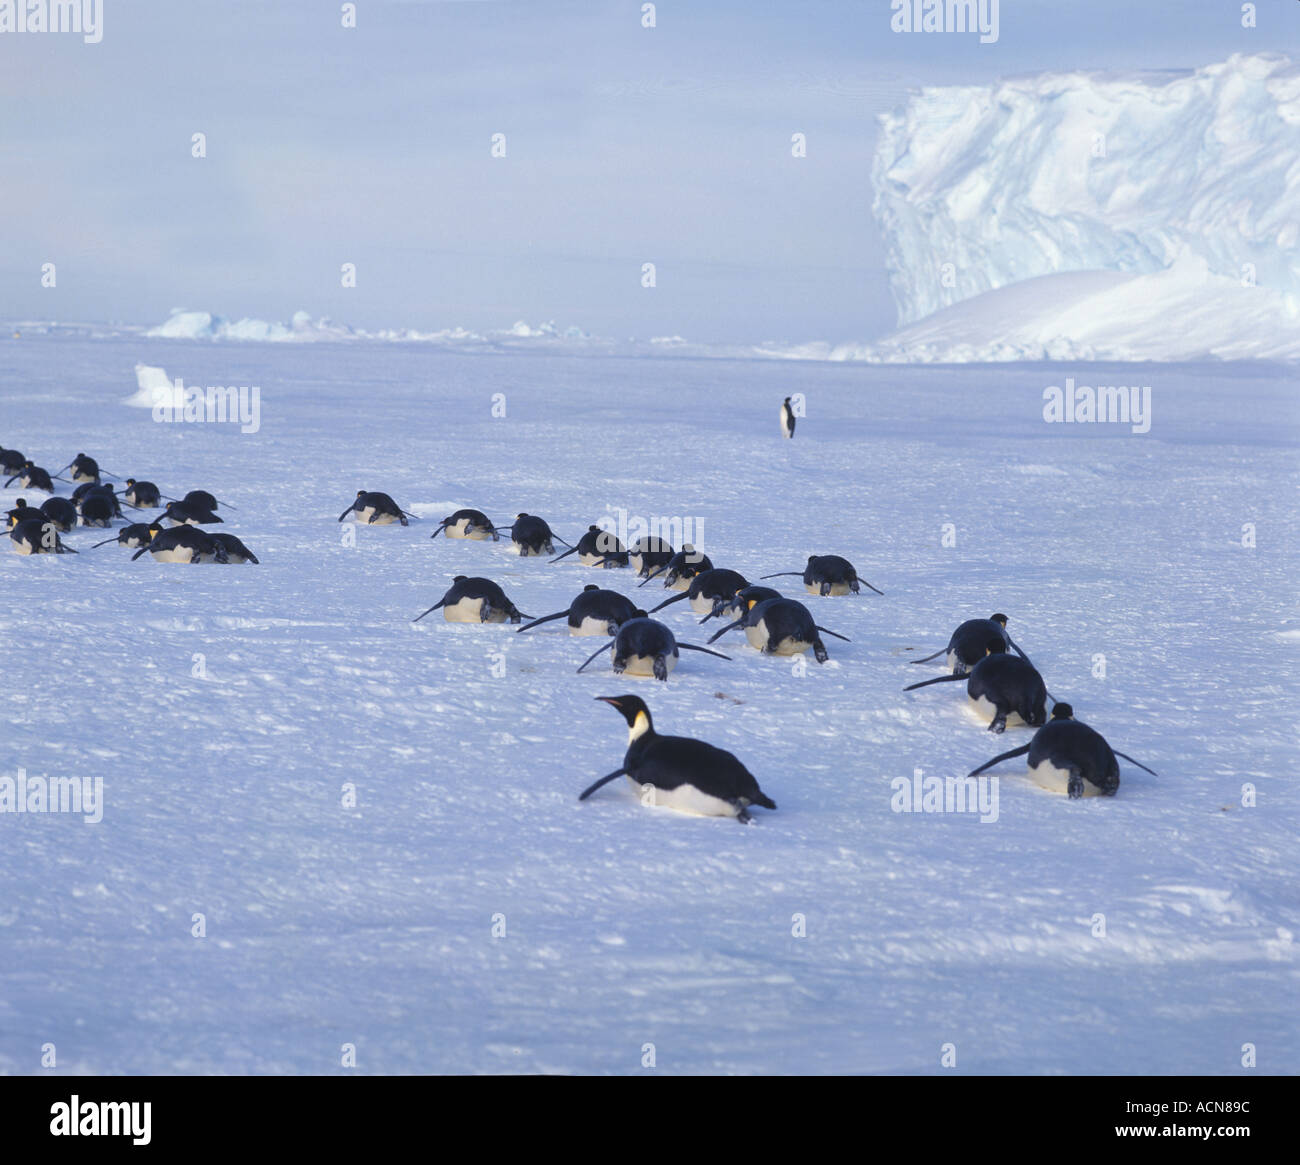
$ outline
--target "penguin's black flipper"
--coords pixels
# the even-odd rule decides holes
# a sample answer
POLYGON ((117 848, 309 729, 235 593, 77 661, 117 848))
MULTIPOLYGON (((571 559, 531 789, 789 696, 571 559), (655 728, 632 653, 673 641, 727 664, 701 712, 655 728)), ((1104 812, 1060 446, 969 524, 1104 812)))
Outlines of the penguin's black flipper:
POLYGON ((606 650, 610 649, 616 640, 612 639, 596 651, 576 670, 580 673, 592 662, 606 650))
POLYGON ((536 619, 518 628, 516 633, 522 632, 541 624, 562 618, 568 615, 568 609, 560 612, 536 619))
MULTIPOLYGON (((341 523, 348 513, 353 512, 356 508, 355 503, 346 508, 337 520, 341 523)), ((173 500, 172 498, 167 500, 173 500)))
POLYGON ((1027 754, 1031 746, 1027 744, 1020 747, 998 755, 968 774, 968 776, 973 777, 1000 763, 1005 760, 1027 754))
POLYGON ((1022 650, 1011 638, 1008 633, 1006 637, 1007 642, 1016 653, 1018 655, 1027 662, 1031 662, 1022 650))
POLYGON ((744 625, 744 619, 739 619, 725 626, 712 635, 707 642, 711 644, 723 635, 729 631, 740 628, 744 625))
POLYGON ((655 607, 651 609, 650 613, 656 612, 671 604, 679 601, 688 597, 687 592, 681 592, 661 602, 655 607))
POLYGON ((964 674, 960 675, 950 674, 916 683, 905 687, 904 691, 908 691, 938 683, 949 682, 960 680, 969 680, 968 676, 964 674))
POLYGON ((117 542, 119 538, 115 537, 114 538, 108 539, 99 543, 93 544, 91 548, 96 548, 113 542, 117 542))
POLYGON ((563 545, 573 550, 577 549, 569 543, 552 532, 551 537, 554 541, 558 541, 563 545))
POLYGON ((765 576, 760 576, 760 580, 787 576, 795 576, 802 577, 804 573, 803 571, 795 571, 791 572, 778 572, 774 574, 770 574, 765 576))
POLYGON ((7 488, 15 479, 21 475, 21 471, 13 475, 5 481, 5 488, 7 488))
POLYGON ((415 618, 412 622, 418 622, 430 613, 442 607, 445 603, 445 599, 443 599, 415 618))
POLYGON ((866 586, 874 592, 883 597, 884 592, 875 587, 864 579, 859 578, 858 580, 861 584, 866 586))
POLYGON ((1115 755, 1124 759, 1130 763, 1133 764, 1154 776, 1159 776, 1159 774, 1137 761, 1133 758, 1123 753, 1118 750, 1112 749, 1115 755))
POLYGON ((136 560, 149 550, 149 543, 143 546, 132 555, 132 561, 136 560))
POLYGON ((68 553, 77 554, 80 552, 65 544, 61 544, 58 550, 59 553, 68 553))
POLYGON ((708 654, 731 662, 731 657, 726 656, 718 652, 706 648, 678 642, 677 645, 680 650, 691 650, 708 654))
POLYGON ((819 625, 815 625, 816 629, 817 630, 846 642, 853 642, 848 637, 841 635, 819 625))
POLYGON ((907 661, 911 664, 922 664, 933 660, 945 655, 950 648, 946 647, 926 657, 919 659, 907 661))
POLYGON ((626 771, 623 767, 614 772, 603 777, 583 791, 579 797, 580 802, 586 799, 594 792, 606 784, 620 776, 625 775, 626 771))
MULTIPOLYGON (((431 538, 436 538, 438 534, 444 532, 447 524, 446 522, 440 523, 431 536, 431 538)), ((493 532, 495 538, 495 529, 493 532)))
POLYGON ((651 573, 647 575, 644 581, 637 586, 641 587, 647 585, 649 581, 656 577, 667 569, 667 565, 663 565, 654 569, 651 573))
POLYGON ((549 561, 551 563, 557 562, 575 552, 575 548, 571 548, 549 561))

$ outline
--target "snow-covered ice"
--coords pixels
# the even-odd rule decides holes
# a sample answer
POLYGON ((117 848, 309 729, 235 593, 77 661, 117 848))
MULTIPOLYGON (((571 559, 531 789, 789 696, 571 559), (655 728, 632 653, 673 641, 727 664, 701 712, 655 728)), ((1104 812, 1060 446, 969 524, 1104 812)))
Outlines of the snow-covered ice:
MULTIPOLYGON (((103 777, 104 819, 0 814, 0 1070, 32 1073, 51 1042, 63 1072, 334 1072, 349 1042, 362 1072, 639 1072, 649 1043, 659 1072, 939 1072, 942 1045, 955 1044, 959 1073, 1241 1073, 1242 1045, 1255 1044, 1261 1073, 1299 1070, 1295 773, 1298 380, 1292 364, 911 367, 835 362, 611 357, 540 350, 466 354, 434 345, 241 343, 30 333, 0 342, 0 441, 54 470, 82 450, 173 495, 204 487, 239 508, 222 513, 262 566, 165 567, 74 530, 75 557, 0 555, 10 696, 0 775, 103 777), (734 635, 730 662, 688 653, 666 684, 574 669, 595 645, 554 624, 529 632, 412 620, 460 573, 492 577, 529 615, 561 610, 587 581, 629 590, 631 574, 516 557, 502 544, 429 539, 438 519, 465 505, 506 523, 520 510, 543 515, 569 541, 609 511, 698 518, 713 561, 755 576, 799 567, 810 553, 844 554, 885 596, 802 598, 836 632, 826 666, 762 657, 734 635), (1029 738, 1024 728, 994 738, 964 707, 960 684, 902 694, 904 684, 939 672, 905 662, 941 647, 958 621, 999 611, 1059 699, 1160 777, 1124 765, 1118 797, 1072 802, 1034 787, 1014 761, 1000 769, 998 821, 890 811, 895 778, 958 775, 1029 738), (580 805, 577 793, 622 762, 626 726, 596 695, 644 695, 661 731, 696 736, 736 752, 779 806, 749 826, 644 808, 621 781, 580 805), (128 405, 138 364, 194 384, 260 385, 262 426, 159 423, 128 405), (1042 390, 1073 374, 1080 382, 1152 385, 1152 428, 1043 422, 1042 390), (360 488, 386 491, 423 521, 346 533, 336 517, 360 488), (775 406, 796 391, 809 403, 793 442, 780 438, 775 406)), ((662 616, 688 642, 704 633, 680 602, 662 616)))

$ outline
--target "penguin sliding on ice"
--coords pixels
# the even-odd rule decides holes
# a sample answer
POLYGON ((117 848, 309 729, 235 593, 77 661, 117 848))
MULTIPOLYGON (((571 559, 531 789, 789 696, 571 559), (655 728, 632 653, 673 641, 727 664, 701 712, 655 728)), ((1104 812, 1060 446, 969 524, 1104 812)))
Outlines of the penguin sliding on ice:
POLYGON ((745 577, 735 571, 727 569, 710 569, 694 576, 685 590, 665 600, 650 610, 652 614, 671 604, 686 599, 695 613, 701 615, 711 613, 719 600, 726 600, 749 585, 745 577))
POLYGON ((614 673, 653 677, 664 682, 679 661, 679 649, 701 652, 727 660, 731 658, 706 648, 678 642, 669 628, 663 624, 647 617, 645 611, 638 611, 634 618, 620 625, 613 639, 595 652, 576 670, 580 673, 607 649, 612 649, 612 664, 614 673))
POLYGON ((629 550, 629 562, 637 577, 647 578, 661 567, 666 567, 677 553, 670 543, 661 538, 653 536, 643 536, 635 541, 629 550))
POLYGON ((536 619, 519 628, 517 633, 525 631, 544 623, 567 617, 570 636, 615 636, 621 625, 637 616, 638 610, 632 601, 619 593, 588 584, 566 610, 536 619))
POLYGON ((554 553, 554 541, 558 541, 567 547, 568 543, 553 532, 545 520, 539 517, 525 513, 520 513, 513 524, 509 527, 513 546, 521 557, 550 555, 554 553))
POLYGON ((243 564, 248 563, 259 564, 259 560, 246 546, 239 538, 232 534, 219 532, 214 532, 210 536, 226 550, 226 562, 233 564, 243 564))
POLYGON ((58 473, 62 473, 64 469, 71 469, 71 481, 75 483, 99 483, 101 471, 96 460, 83 453, 78 453, 74 459, 58 473))
POLYGON ((809 557, 805 569, 801 572, 782 572, 760 577, 766 579, 790 575, 801 576, 808 593, 826 596, 840 596, 860 593, 859 584, 865 585, 877 594, 884 594, 860 577, 851 563, 837 555, 814 555, 809 557))
POLYGON ((107 495, 101 492, 92 491, 82 496, 78 510, 80 525, 88 527, 108 528, 115 517, 120 516, 120 512, 116 503, 115 495, 107 495))
POLYGON ((787 439, 792 439, 795 431, 796 419, 791 403, 791 398, 786 396, 781 407, 780 416, 782 435, 787 439))
POLYGON ((790 656, 803 654, 812 649, 818 664, 825 663, 829 657, 819 632, 849 642, 848 638, 817 625, 808 609, 797 601, 779 596, 761 601, 752 600, 748 611, 740 618, 717 631, 709 640, 710 645, 731 630, 743 628, 749 643, 764 654, 790 656))
POLYGON ((151 540, 132 555, 132 562, 148 552, 155 561, 166 563, 216 563, 223 564, 228 561, 225 546, 211 534, 193 525, 180 525, 165 529, 159 521, 150 525, 151 540))
POLYGON ((0 473, 7 475, 18 473, 25 465, 27 458, 19 451, 0 447, 0 473))
POLYGON ((656 734, 647 704, 635 695, 596 698, 616 709, 624 717, 629 729, 628 745, 622 766, 585 789, 578 800, 585 800, 601 787, 624 774, 641 795, 649 786, 652 793, 649 803, 698 816, 736 817, 743 825, 753 820, 747 809, 754 804, 773 811, 777 805, 762 792, 756 779, 732 753, 695 739, 656 734))
POLYGON ((610 568, 628 566, 629 558, 628 551, 615 535, 601 529, 595 525, 591 525, 576 546, 570 548, 550 561, 554 563, 576 553, 583 566, 610 568))
POLYGON ((147 545, 152 539, 151 527, 144 523, 133 523, 120 528, 115 537, 93 544, 91 548, 95 548, 115 542, 128 548, 136 548, 147 545))
POLYGON ((968 676, 951 674, 909 685, 905 691, 944 682, 966 680, 968 696, 981 715, 993 714, 988 730, 1000 734, 1006 729, 1009 715, 1018 715, 1024 724, 1035 728, 1046 722, 1046 703, 1048 696, 1042 677, 1028 660, 1006 653, 1004 641, 999 637, 991 637, 987 642, 987 655, 974 666, 968 676))
POLYGON ((714 569, 711 561, 708 556, 696 550, 694 546, 687 543, 663 565, 657 567, 646 573, 644 585, 654 578, 664 574, 664 588, 684 591, 689 587, 691 580, 701 573, 714 569))
POLYGON ((31 555, 47 553, 78 553, 60 540, 58 528, 52 520, 42 518, 20 520, 9 532, 13 551, 21 555, 31 555))
POLYGON ((40 507, 41 512, 63 533, 69 532, 77 524, 78 516, 77 508, 72 502, 65 498, 55 496, 47 499, 40 507))
MULTIPOLYGON (((16 507, 7 511, 7 526, 11 529, 21 521, 46 519, 50 516, 41 508, 31 506, 23 497, 16 499, 16 507)), ((69 527, 63 526, 60 531, 65 532, 69 527)))
POLYGON ((212 511, 193 503, 168 501, 159 520, 166 519, 173 526, 189 525, 193 526, 225 522, 222 518, 212 511))
POLYGON ((131 506, 141 509, 149 509, 159 507, 161 503, 161 497, 160 492, 156 484, 146 481, 138 481, 133 478, 127 478, 125 482, 126 487, 121 496, 131 506))
POLYGON ((1126 754, 1113 749, 1097 731, 1073 718, 1073 709, 1068 703, 1057 703, 1053 708, 1051 720, 1037 731, 1029 744, 996 756, 969 774, 973 777, 1008 759, 1027 754, 1030 776, 1041 786, 1056 792, 1064 792, 1072 799, 1088 796, 1114 796, 1120 784, 1120 770, 1116 757, 1121 757, 1154 776, 1158 774, 1126 754))
POLYGON ((456 575, 452 585, 440 600, 411 622, 418 622, 435 610, 442 609, 445 621, 456 623, 501 623, 507 620, 517 623, 530 616, 523 615, 507 597, 499 585, 489 579, 456 575))
POLYGON ((778 590, 757 585, 751 585, 740 589, 732 595, 716 600, 712 610, 698 621, 701 625, 711 619, 719 617, 743 617, 755 603, 760 603, 766 600, 783 597, 778 590))
POLYGON ((401 509, 389 495, 381 492, 358 490, 355 501, 339 516, 338 521, 342 522, 349 513, 357 513, 357 523, 383 525, 398 522, 404 526, 409 525, 406 512, 401 509))
POLYGON ((24 462, 23 466, 4 482, 5 489, 16 479, 20 481, 23 488, 36 489, 53 494, 54 486, 48 471, 35 465, 30 459, 24 462))
POLYGON ((946 666, 956 675, 963 675, 988 654, 987 644, 991 638, 999 638, 1022 658, 1028 659, 1023 652, 1011 639, 1006 630, 1008 618, 1005 614, 996 613, 988 619, 974 619, 965 621, 956 628, 949 640, 947 647, 925 658, 907 661, 912 664, 924 664, 946 654, 946 666))
POLYGON ((460 509, 440 521, 430 538, 436 538, 440 532, 449 539, 485 540, 490 537, 494 541, 499 541, 499 534, 489 519, 480 511, 473 509, 460 509))

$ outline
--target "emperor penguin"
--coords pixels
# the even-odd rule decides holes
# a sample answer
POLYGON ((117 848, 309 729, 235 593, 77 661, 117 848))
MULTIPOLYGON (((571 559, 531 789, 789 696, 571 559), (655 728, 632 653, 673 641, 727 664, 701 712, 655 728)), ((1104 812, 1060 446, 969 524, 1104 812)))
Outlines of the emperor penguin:
POLYGON ((749 610, 740 618, 717 631, 707 642, 712 643, 730 630, 743 628, 750 645, 765 654, 788 656, 803 654, 811 649, 818 663, 823 664, 830 658, 819 634, 823 633, 848 642, 848 638, 818 625, 806 607, 797 601, 779 596, 761 601, 751 600, 749 610))
POLYGON ((656 734, 648 705, 636 695, 597 698, 622 714, 630 732, 622 766, 582 791, 578 800, 585 800, 601 787, 624 774, 646 803, 697 816, 733 817, 743 824, 751 823, 750 807, 755 805, 774 811, 777 805, 763 793, 756 779, 732 753, 695 739, 656 734))
POLYGON ((1048 694, 1042 677, 1028 660, 1006 653, 1005 643, 999 636, 988 639, 986 657, 975 664, 968 675, 949 674, 907 686, 906 691, 942 682, 967 680, 967 695, 980 715, 992 715, 989 731, 1000 734, 1006 729, 1009 717, 1017 715, 1026 726, 1037 727, 1045 723, 1048 694))
POLYGON ((1113 749, 1101 735, 1089 726, 1074 719, 1072 707, 1066 703, 1057 703, 1052 710, 1052 719, 1038 730, 1029 744, 996 756, 969 774, 973 777, 1008 759, 1027 754, 1029 771, 1035 782, 1052 791, 1065 793, 1072 799, 1090 796, 1114 796, 1120 784, 1120 770, 1116 757, 1121 757, 1154 776, 1158 774, 1128 755, 1113 749))
POLYGON ((701 652, 726 660, 731 658, 710 649, 678 642, 669 627, 647 617, 644 611, 638 611, 633 619, 621 624, 612 640, 592 654, 577 670, 579 674, 604 651, 612 649, 612 664, 614 673, 653 677, 664 682, 679 661, 679 649, 701 652))
POLYGON ((412 622, 418 622, 434 610, 442 609, 445 621, 459 623, 500 623, 508 620, 516 624, 531 616, 523 615, 507 597, 501 587, 490 579, 456 575, 452 585, 438 602, 415 618, 412 622))
POLYGON ((795 432, 796 418, 791 403, 791 397, 785 397, 780 412, 780 420, 783 437, 791 440, 795 432))

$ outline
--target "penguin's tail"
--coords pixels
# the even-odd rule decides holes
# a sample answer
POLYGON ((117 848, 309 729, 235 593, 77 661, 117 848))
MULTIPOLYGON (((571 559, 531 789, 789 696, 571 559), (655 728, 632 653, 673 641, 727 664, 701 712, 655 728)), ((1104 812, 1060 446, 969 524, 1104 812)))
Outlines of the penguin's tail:
POLYGON ((998 755, 969 773, 968 776, 974 777, 1005 760, 1027 754, 1031 746, 1027 744, 1020 747, 998 755))
POLYGON ((580 802, 587 799, 590 795, 606 784, 620 776, 625 775, 626 770, 621 768, 603 777, 591 785, 582 792, 579 797, 580 802))
POLYGON ((916 683, 905 687, 904 691, 908 691, 934 684, 969 679, 967 675, 962 675, 950 674, 916 683))

